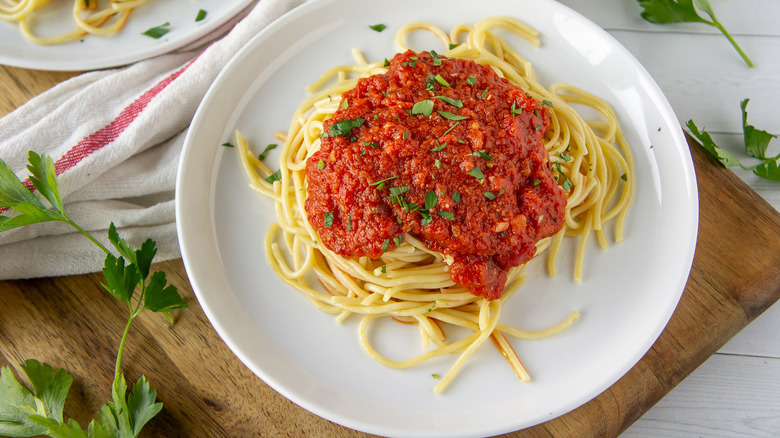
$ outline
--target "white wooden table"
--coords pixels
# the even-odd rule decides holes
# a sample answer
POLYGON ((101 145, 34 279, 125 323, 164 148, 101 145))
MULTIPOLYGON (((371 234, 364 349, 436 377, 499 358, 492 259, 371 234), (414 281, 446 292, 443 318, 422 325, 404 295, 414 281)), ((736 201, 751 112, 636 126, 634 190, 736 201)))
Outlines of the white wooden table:
MULTIPOLYGON (((699 128, 706 127, 718 145, 744 157, 740 101, 748 97, 748 123, 774 134, 780 133, 780 0, 710 0, 717 17, 756 65, 750 69, 717 29, 703 24, 686 23, 657 25, 647 22, 640 17, 642 9, 636 0, 559 0, 606 30, 628 49, 646 68, 667 96, 682 125, 692 118, 699 128)), ((735 337, 625 432, 625 437, 747 437, 780 437, 780 306, 776 304, 735 337)), ((774 207, 780 211, 780 183, 761 179, 747 171, 736 169, 736 173, 774 207)), ((770 142, 771 156, 780 152, 780 138, 770 142)))

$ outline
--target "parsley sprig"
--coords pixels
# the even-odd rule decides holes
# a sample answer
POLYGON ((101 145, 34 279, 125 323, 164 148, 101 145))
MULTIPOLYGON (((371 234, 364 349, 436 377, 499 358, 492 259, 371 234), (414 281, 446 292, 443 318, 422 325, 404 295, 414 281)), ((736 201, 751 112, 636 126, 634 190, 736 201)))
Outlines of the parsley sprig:
POLYGON ((650 22, 659 24, 689 22, 696 22, 706 24, 717 28, 728 40, 749 67, 754 67, 753 63, 736 42, 722 24, 718 20, 708 0, 638 0, 639 4, 645 9, 641 14, 642 18, 650 22), (710 20, 700 16, 697 7, 709 16, 710 20))
POLYGON ((750 170, 759 177, 780 182, 780 154, 771 158, 766 156, 769 142, 778 135, 759 130, 747 123, 747 105, 750 99, 743 99, 740 104, 742 113, 743 135, 746 155, 761 160, 758 164, 751 166, 746 166, 731 152, 718 146, 704 129, 700 130, 692 120, 688 121, 686 125, 692 134, 708 152, 713 155, 725 168, 738 166, 746 170, 750 170))
POLYGON ((137 437, 144 425, 162 409, 162 403, 156 402, 156 392, 143 375, 132 387, 129 394, 127 384, 121 370, 121 363, 124 346, 134 319, 145 310, 163 314, 172 322, 169 312, 187 306, 174 285, 168 284, 164 271, 150 272, 152 261, 157 251, 155 242, 149 238, 137 250, 119 236, 113 223, 109 226, 108 239, 116 254, 71 220, 65 212, 56 178, 55 165, 50 157, 30 152, 28 158, 31 184, 52 207, 48 208, 19 179, 6 163, 0 159, 0 207, 16 211, 14 216, 0 215, 0 232, 37 223, 55 221, 67 223, 84 235, 106 253, 103 274, 106 282, 101 285, 115 297, 128 305, 129 315, 118 349, 110 401, 103 405, 85 433, 77 421, 71 418, 66 422, 63 418, 63 408, 74 376, 66 371, 28 358, 21 367, 32 385, 32 392, 17 381, 9 367, 0 368, 0 435, 22 437, 44 435, 63 437, 137 437))

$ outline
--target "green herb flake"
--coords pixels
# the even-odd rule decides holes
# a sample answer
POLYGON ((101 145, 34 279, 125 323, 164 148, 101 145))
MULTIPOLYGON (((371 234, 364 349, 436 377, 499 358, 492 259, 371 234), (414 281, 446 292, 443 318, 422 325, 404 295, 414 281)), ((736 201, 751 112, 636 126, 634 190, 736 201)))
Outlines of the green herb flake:
POLYGON ((324 169, 325 168, 325 164, 323 160, 320 159, 317 164, 317 168, 320 170, 324 169))
POLYGON ((435 167, 439 169, 441 169, 442 165, 441 161, 439 159, 435 159, 434 164, 435 167))
POLYGON ((484 175, 480 168, 475 166, 475 167, 471 169, 468 173, 470 175, 478 179, 480 179, 484 178, 484 175))
POLYGON ((459 43, 451 43, 448 45, 448 49, 451 50, 452 50, 460 45, 459 43))
POLYGON ((388 59, 386 58, 385 57, 383 66, 385 67, 389 67, 390 65, 390 63, 388 59))
POLYGON ((231 148, 235 147, 234 145, 228 142, 226 142, 222 144, 222 146, 227 147, 231 147, 231 148))
POLYGON ((330 126, 329 134, 325 136, 333 137, 341 135, 346 136, 350 134, 351 130, 362 126, 366 119, 358 118, 354 120, 345 119, 335 123, 330 126))
POLYGON ((148 36, 152 38, 159 39, 170 31, 170 22, 163 23, 164 24, 150 28, 143 32, 142 34, 148 36))
POLYGON ((266 157, 268 152, 269 152, 279 146, 276 144, 269 144, 263 151, 262 153, 258 155, 258 160, 263 161, 266 157))
POLYGON ((445 96, 434 96, 431 98, 441 100, 457 108, 462 108, 463 104, 461 100, 452 98, 445 96))
POLYGON ((404 235, 400 234, 394 238, 393 241, 396 245, 396 246, 400 246, 403 241, 403 236, 404 235))
POLYGON ((403 140, 405 140, 409 138, 411 134, 408 132, 404 132, 402 135, 403 140))
POLYGON ((348 103, 348 99, 346 98, 344 98, 340 106, 343 109, 348 109, 349 105, 348 103))
POLYGON ((522 114, 523 111, 523 107, 517 108, 515 102, 513 102, 511 107, 510 110, 513 116, 522 114))
POLYGON ((324 219, 325 227, 328 228, 332 226, 333 225, 334 217, 333 211, 332 210, 330 211, 325 213, 323 217, 324 219))
POLYGON ((449 220, 454 220, 454 216, 453 213, 446 211, 440 211, 436 214, 449 220))
POLYGON ((624 181, 627 181, 627 174, 625 173, 621 175, 621 179, 624 181))
POLYGON ((457 121, 459 122, 454 123, 451 127, 444 132, 441 137, 443 137, 445 136, 457 126, 461 122, 457 121))
POLYGON ((388 250, 390 242, 390 239, 385 239, 385 242, 384 240, 381 250, 382 248, 382 252, 386 252, 388 250))
POLYGON ((487 151, 483 149, 474 152, 470 155, 480 157, 487 161, 492 159, 492 155, 485 152, 487 151))
POLYGON ((432 376, 435 379, 439 379, 439 374, 437 373, 433 373, 432 376))
POLYGON ((486 87, 482 93, 481 92, 480 98, 484 98, 486 95, 489 89, 489 87, 486 87))
POLYGON ((425 196, 425 210, 429 210, 437 205, 438 199, 438 197, 435 191, 428 191, 425 196))
POLYGON ((553 107, 553 103, 551 101, 547 100, 542 100, 542 104, 548 106, 552 108, 553 107))
POLYGON ((381 24, 370 25, 369 28, 377 32, 381 32, 386 29, 386 26, 387 25, 379 23, 381 24))
POLYGON ((434 140, 436 143, 438 145, 433 148, 429 151, 436 152, 443 150, 447 145, 447 143, 446 142, 441 144, 438 143, 438 141, 434 140))
POLYGON ((281 168, 274 173, 265 179, 269 184, 273 184, 276 181, 280 181, 281 179, 281 168))
POLYGON ((470 76, 466 79, 466 83, 469 85, 474 86, 476 82, 476 77, 472 76, 470 76))
POLYGON ((496 199, 496 195, 489 191, 485 191, 487 192, 484 192, 484 196, 489 199, 492 200, 496 199))
POLYGON ((441 65, 442 61, 438 54, 434 50, 430 50, 429 52, 433 59, 433 64, 434 66, 438 66, 441 65))
POLYGON ((457 203, 461 202, 461 195, 459 191, 455 191, 457 192, 453 193, 452 198, 455 203, 457 203))
POLYGON ((441 85, 445 87, 449 88, 452 86, 440 75, 438 74, 434 76, 435 81, 437 82, 441 85))
POLYGON ((387 267, 386 265, 382 265, 381 267, 381 271, 382 273, 386 273, 387 271, 387 267))
POLYGON ((432 100, 424 100, 415 103, 411 111, 411 114, 421 114, 426 117, 429 117, 433 111, 434 103, 432 100))
POLYGON ((207 11, 200 9, 197 14, 195 20, 195 22, 199 22, 205 19, 207 15, 207 11))
POLYGON ((468 119, 470 117, 456 114, 446 111, 440 110, 436 110, 436 112, 446 119, 451 120, 455 120, 455 121, 468 119))
MULTIPOLYGON (((382 187, 378 187, 381 185, 386 182, 394 179, 399 178, 399 175, 396 175, 368 184, 372 186, 378 186, 376 187, 380 188, 382 187)), ((392 193, 392 188, 391 191, 392 193)))

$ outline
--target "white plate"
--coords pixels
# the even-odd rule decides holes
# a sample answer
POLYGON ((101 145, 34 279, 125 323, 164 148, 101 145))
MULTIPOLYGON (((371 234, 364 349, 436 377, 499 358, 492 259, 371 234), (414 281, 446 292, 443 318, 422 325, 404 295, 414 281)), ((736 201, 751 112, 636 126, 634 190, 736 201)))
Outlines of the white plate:
MULTIPOLYGON (((61 71, 81 71, 120 66, 175 50, 206 35, 238 13, 253 0, 152 0, 133 11, 123 29, 116 35, 109 37, 90 35, 66 44, 47 46, 36 45, 26 40, 16 24, 0 20, 0 64, 33 69, 61 71), (141 34, 150 28, 161 25, 169 21, 171 30, 158 40, 141 34), (207 11, 207 17, 199 22, 194 21, 200 9, 207 11)), ((42 36, 52 36, 75 29, 72 17, 73 0, 58 0, 42 8, 36 32, 42 36)))
MULTIPOLYGON (((589 401, 624 375, 650 348, 675 310, 690 271, 697 234, 698 200, 692 160, 675 115, 659 89, 639 63, 606 32, 569 9, 551 0, 494 0, 474 2, 399 0, 367 4, 361 0, 326 0, 309 3, 281 18, 252 40, 227 66, 206 96, 195 117, 185 143, 177 183, 177 223, 183 257, 194 291, 211 322, 236 355, 255 373, 287 398, 316 414, 348 427, 380 435, 407 436, 456 436, 491 435, 535 425, 565 413, 589 401), (534 380, 529 385, 519 382, 498 352, 489 344, 474 356, 443 395, 433 395, 434 373, 444 374, 453 361, 450 356, 407 371, 389 370, 371 360, 359 349, 355 321, 339 325, 277 279, 266 262, 261 241, 273 217, 272 203, 248 188, 234 149, 222 147, 238 127, 257 149, 274 142, 272 132, 287 129, 292 112, 305 95, 303 89, 330 66, 351 62, 350 49, 357 46, 372 61, 391 57, 397 50, 392 39, 400 25, 413 20, 429 20, 444 27, 502 13, 520 18, 542 31, 540 49, 515 40, 514 44, 533 61, 542 84, 564 80, 602 96, 614 106, 632 149, 636 167, 636 200, 627 223, 627 240, 602 252, 592 238, 582 285, 571 281, 572 247, 565 248, 558 277, 549 279, 540 263, 532 263, 528 283, 506 306, 502 321, 533 330, 556 323, 576 308, 584 315, 567 332, 545 340, 513 343, 534 380), (367 27, 381 22, 388 28, 380 34, 367 27)), ((414 354, 420 346, 413 330, 389 324, 390 335, 381 335, 377 342, 396 353, 414 354)), ((266 162, 275 163, 279 155, 271 155, 266 162)), ((440 48, 426 43, 417 49, 440 48)))

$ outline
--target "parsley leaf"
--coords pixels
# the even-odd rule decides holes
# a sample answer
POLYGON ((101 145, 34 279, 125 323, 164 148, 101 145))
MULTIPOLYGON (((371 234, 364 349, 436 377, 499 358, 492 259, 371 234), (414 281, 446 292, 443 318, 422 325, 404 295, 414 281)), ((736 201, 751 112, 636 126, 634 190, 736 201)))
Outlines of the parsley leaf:
POLYGON ((66 371, 61 369, 54 370, 51 366, 33 359, 28 359, 21 366, 32 385, 32 392, 17 381, 9 367, 0 367, 0 436, 34 436, 47 434, 48 428, 36 421, 37 418, 50 419, 56 423, 63 422, 63 407, 74 376, 66 371))
POLYGON ((345 119, 335 123, 330 126, 329 133, 328 135, 331 137, 339 136, 340 135, 347 136, 350 134, 351 130, 362 126, 366 119, 358 118, 354 120, 345 119))
POLYGON ((431 97, 434 99, 438 99, 448 103, 449 104, 454 106, 457 108, 462 108, 463 104, 461 100, 452 98, 445 96, 435 96, 431 97))
POLYGON ((386 29, 386 26, 387 25, 379 23, 381 24, 371 25, 370 24, 369 28, 377 32, 381 32, 386 29))
POLYGON ((425 116, 425 117, 429 117, 433 111, 434 103, 432 100, 424 100, 415 103, 411 111, 411 114, 421 114, 425 116))
POLYGON ((468 119, 470 117, 451 113, 451 112, 439 110, 436 110, 436 112, 446 119, 451 120, 457 120, 455 121, 468 119))
POLYGON ((637 0, 644 9, 640 16, 650 22, 659 24, 689 22, 696 22, 706 24, 717 28, 728 40, 749 67, 754 67, 753 63, 734 40, 728 32, 718 20, 708 0, 637 0), (696 7, 705 12, 710 17, 710 21, 699 15, 696 7))
POLYGON ((280 169, 275 172, 269 176, 265 178, 265 181, 269 183, 269 184, 273 184, 276 181, 280 181, 281 179, 281 169, 280 169))
POLYGON ((197 14, 195 20, 195 22, 199 22, 205 19, 207 15, 207 11, 200 9, 197 14))
POLYGON ((475 167, 471 169, 468 173, 470 175, 478 179, 480 179, 484 178, 484 174, 483 173, 479 167, 475 166, 475 167))
POLYGON ((152 38, 159 39, 170 31, 170 22, 163 23, 164 24, 150 28, 143 32, 142 34, 148 36, 152 38))

